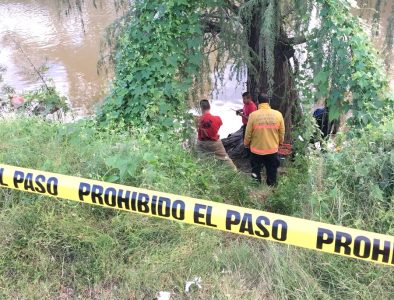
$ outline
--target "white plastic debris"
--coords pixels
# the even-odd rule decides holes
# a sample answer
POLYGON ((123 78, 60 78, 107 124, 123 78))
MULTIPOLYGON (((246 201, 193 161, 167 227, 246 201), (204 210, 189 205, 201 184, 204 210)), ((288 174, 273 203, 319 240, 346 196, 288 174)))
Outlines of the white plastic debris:
POLYGON ((161 291, 158 293, 157 300, 170 300, 171 298, 172 293, 171 292, 161 291))
POLYGON ((153 20, 159 19, 160 15, 160 13, 161 12, 157 11, 153 18, 153 20))
POLYGON ((196 277, 191 281, 187 281, 185 287, 185 293, 189 293, 190 288, 192 285, 196 285, 199 289, 203 288, 201 286, 201 277, 196 277))
POLYGON ((301 135, 298 135, 298 139, 302 142, 304 142, 304 140, 301 135))

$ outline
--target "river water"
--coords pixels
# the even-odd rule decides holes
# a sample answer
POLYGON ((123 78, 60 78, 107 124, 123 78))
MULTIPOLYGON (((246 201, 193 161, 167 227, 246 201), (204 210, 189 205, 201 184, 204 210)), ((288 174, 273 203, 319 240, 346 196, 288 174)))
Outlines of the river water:
MULTIPOLYGON (((43 84, 34 69, 44 70, 45 79, 52 80, 58 91, 68 98, 73 111, 80 115, 85 115, 93 112, 95 105, 101 102, 108 90, 109 79, 104 73, 100 75, 97 72, 97 62, 99 58, 100 43, 103 37, 105 28, 119 16, 115 11, 112 1, 97 1, 101 7, 95 8, 91 1, 84 1, 82 24, 80 15, 75 11, 66 17, 64 7, 59 7, 59 0, 0 0, 0 65, 5 67, 6 71, 3 75, 4 83, 12 87, 19 93, 35 89, 43 84)), ((213 99, 212 112, 221 116, 225 123, 220 132, 222 138, 242 126, 240 118, 235 116, 233 109, 242 107, 241 95, 243 87, 237 85, 233 80, 228 80, 225 88, 209 98, 213 99)))
POLYGON ((93 105, 103 98, 107 88, 107 77, 97 74, 97 63, 99 55, 100 43, 105 27, 111 23, 116 17, 112 4, 104 0, 101 9, 95 9, 90 1, 85 1, 83 12, 83 27, 79 13, 65 16, 64 9, 58 5, 60 1, 48 0, 1 0, 0 7, 0 65, 4 65, 7 71, 3 74, 4 82, 15 89, 19 93, 36 88, 42 84, 34 69, 47 69, 44 73, 46 80, 51 79, 61 94, 67 96, 73 108, 78 110, 82 113, 87 113, 92 110, 93 105))

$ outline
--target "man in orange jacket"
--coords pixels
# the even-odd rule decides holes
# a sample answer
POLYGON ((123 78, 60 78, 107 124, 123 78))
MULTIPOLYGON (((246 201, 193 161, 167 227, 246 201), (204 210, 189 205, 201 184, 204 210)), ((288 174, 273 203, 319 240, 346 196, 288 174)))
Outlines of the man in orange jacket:
POLYGON ((283 117, 279 111, 272 109, 269 104, 269 99, 267 95, 263 94, 258 96, 259 108, 258 110, 250 114, 246 129, 244 141, 245 147, 250 148, 251 154, 252 177, 261 183, 261 168, 263 163, 265 167, 267 176, 267 185, 272 186, 276 185, 277 169, 279 166, 279 161, 277 155, 279 145, 283 143, 284 139, 285 127, 283 117))

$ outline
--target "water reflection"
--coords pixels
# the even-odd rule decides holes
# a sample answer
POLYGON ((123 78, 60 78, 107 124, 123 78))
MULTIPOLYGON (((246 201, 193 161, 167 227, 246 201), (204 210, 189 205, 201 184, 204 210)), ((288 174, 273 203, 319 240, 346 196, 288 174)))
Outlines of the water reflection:
MULTIPOLYGON (((52 79, 58 91, 69 98, 72 106, 80 114, 91 112, 93 107, 105 94, 107 86, 107 78, 98 76, 96 67, 99 56, 99 46, 102 35, 106 26, 112 22, 116 17, 112 1, 102 1, 102 7, 97 9, 93 7, 92 1, 84 1, 83 16, 84 26, 82 26, 80 15, 76 14, 67 17, 58 5, 59 1, 47 0, 2 0, 0 4, 0 64, 6 66, 7 72, 3 75, 5 83, 13 87, 19 92, 35 89, 42 84, 29 61, 37 68, 44 65, 48 68, 44 77, 52 79)), ((212 112, 222 117, 224 124, 220 131, 222 138, 241 127, 241 119, 237 117, 232 109, 242 107, 241 95, 243 91, 243 86, 237 86, 236 82, 227 78, 225 87, 214 92, 210 99, 212 103, 212 112)))
MULTIPOLYGON (((237 131, 242 125, 241 117, 235 115, 235 110, 243 107, 242 97, 242 93, 246 90, 246 83, 238 83, 235 79, 230 77, 230 65, 225 70, 224 82, 224 86, 222 88, 218 87, 218 89, 212 92, 211 101, 211 113, 215 115, 219 115, 223 122, 223 126, 220 128, 219 133, 220 137, 223 138, 227 137, 231 133, 237 131)), ((246 78, 245 74, 242 78, 246 78)), ((213 77, 211 81, 214 81, 213 77)))
POLYGON ((91 1, 84 1, 83 16, 84 26, 82 26, 81 16, 76 14, 65 17, 57 1, 49 0, 2 0, 0 4, 0 64, 5 66, 7 70, 3 77, 5 83, 13 87, 19 92, 34 89, 43 83, 37 77, 29 61, 38 69, 44 64, 47 68, 44 77, 53 79, 54 83, 59 91, 70 99, 72 106, 86 112, 104 95, 107 87, 107 78, 97 75, 97 63, 99 56, 99 50, 100 40, 106 26, 110 24, 116 17, 113 4, 104 1, 101 8, 95 9, 91 1))

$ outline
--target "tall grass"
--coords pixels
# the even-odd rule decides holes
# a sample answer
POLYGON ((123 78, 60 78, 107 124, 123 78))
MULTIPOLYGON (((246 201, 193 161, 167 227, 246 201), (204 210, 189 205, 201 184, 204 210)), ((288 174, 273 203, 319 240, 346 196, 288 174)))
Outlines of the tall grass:
MULTIPOLYGON (((390 268, 335 256, 241 237, 164 220, 157 219, 14 191, 0 189, 0 298, 9 299, 154 299, 159 291, 170 291, 174 293, 172 299, 324 299, 361 298, 389 299, 394 293, 394 277, 390 268), (202 278, 202 288, 193 287, 189 294, 184 293, 185 282, 197 276, 202 278)), ((214 160, 200 161, 172 135, 158 139, 145 132, 129 130, 109 130, 97 129, 92 121, 66 125, 46 122, 39 119, 19 119, 0 122, 0 162, 15 165, 137 186, 256 208, 280 209, 309 218, 338 223, 386 233, 392 233, 392 171, 376 171, 373 165, 364 176, 374 174, 389 174, 380 192, 369 193, 370 182, 360 188, 351 185, 354 163, 342 170, 339 166, 354 156, 351 145, 346 147, 340 152, 310 159, 307 164, 296 164, 265 204, 260 195, 270 195, 271 191, 263 186, 257 189, 246 175, 236 173, 214 160), (376 202, 377 193, 382 194, 381 203, 376 202), (360 201, 365 209, 359 209, 356 200, 360 201), (333 184, 338 192, 333 196, 333 184), (361 216, 365 222, 359 223, 361 216), (321 173, 316 173, 317 166, 321 173)), ((361 158, 363 151, 371 153, 372 157, 382 159, 392 146, 389 132, 379 128, 366 134, 366 140, 375 139, 376 148, 359 148, 361 158)), ((382 183, 382 177, 373 175, 374 184, 382 183)), ((382 165, 393 167, 385 161, 382 165)))
MULTIPOLYGON (((299 158, 289 172, 290 176, 282 180, 276 192, 267 201, 273 209, 278 212, 285 211, 309 219, 390 235, 394 235, 394 156, 393 152, 394 144, 394 119, 386 119, 379 127, 365 128, 358 139, 347 140, 345 135, 338 137, 338 147, 336 151, 318 152, 312 151, 307 159, 299 158)), ((394 273, 390 267, 382 267, 348 259, 342 259, 331 255, 314 253, 292 249, 291 255, 297 263, 305 272, 314 276, 321 289, 331 298, 390 299, 394 294, 394 273)))

